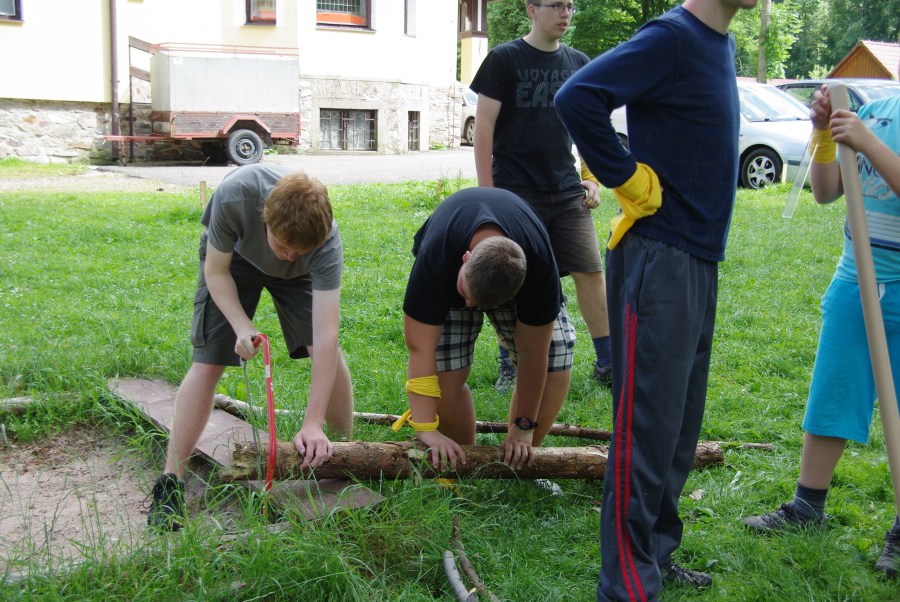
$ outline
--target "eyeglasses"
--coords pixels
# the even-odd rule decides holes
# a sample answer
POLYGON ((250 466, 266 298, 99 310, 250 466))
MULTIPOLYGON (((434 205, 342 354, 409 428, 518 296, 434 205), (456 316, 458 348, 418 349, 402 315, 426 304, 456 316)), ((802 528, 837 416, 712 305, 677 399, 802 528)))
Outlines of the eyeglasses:
POLYGON ((561 15, 568 11, 569 14, 574 14, 576 11, 576 7, 572 3, 566 4, 558 2, 551 4, 536 4, 533 6, 541 7, 545 7, 552 8, 557 14, 561 15))

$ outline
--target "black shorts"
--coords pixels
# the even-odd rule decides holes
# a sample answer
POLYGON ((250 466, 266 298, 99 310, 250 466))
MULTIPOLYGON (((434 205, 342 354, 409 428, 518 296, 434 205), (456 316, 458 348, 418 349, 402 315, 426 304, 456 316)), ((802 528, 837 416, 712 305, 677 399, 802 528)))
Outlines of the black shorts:
MULTIPOLYGON (((270 276, 262 272, 235 252, 231 261, 230 271, 237 287, 240 302, 248 317, 253 319, 263 288, 268 291, 273 301, 291 359, 309 357, 307 347, 312 345, 312 287, 310 278, 306 276, 290 279, 284 279, 270 276)), ((194 349, 193 362, 217 365, 240 366, 240 358, 235 352, 236 334, 212 299, 207 287, 204 275, 205 249, 201 249, 199 278, 194 300, 194 310, 190 336, 194 349)))

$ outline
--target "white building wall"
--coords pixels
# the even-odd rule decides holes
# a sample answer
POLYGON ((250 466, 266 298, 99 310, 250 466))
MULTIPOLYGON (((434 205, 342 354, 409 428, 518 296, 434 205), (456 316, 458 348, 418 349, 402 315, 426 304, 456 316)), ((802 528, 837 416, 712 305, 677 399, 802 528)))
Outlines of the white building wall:
MULTIPOLYGON (((118 102, 129 103, 129 63, 149 72, 149 56, 128 49, 129 36, 154 44, 178 43, 298 48, 300 77, 298 83, 303 131, 299 150, 317 150, 318 108, 361 108, 378 110, 379 152, 406 152, 408 111, 420 111, 421 151, 433 147, 452 147, 459 144, 459 98, 455 90, 457 0, 417 0, 414 35, 404 33, 405 0, 373 0, 372 30, 357 30, 317 26, 314 0, 278 0, 275 26, 246 26, 245 0, 116 0, 118 77, 118 102)), ((109 0, 24 0, 22 23, 0 22, 0 56, 11 57, 0 71, 0 122, 0 158, 11 155, 46 161, 97 158, 109 149, 102 136, 110 131, 107 111, 111 102, 110 27, 109 0), (33 157, 20 149, 35 149, 40 133, 32 130, 33 123, 64 122, 69 119, 80 127, 78 139, 71 147, 44 148, 33 157), (84 132, 84 108, 98 115, 93 147, 85 152, 90 131, 84 132)), ((127 116, 127 104, 122 104, 120 116, 127 116)))

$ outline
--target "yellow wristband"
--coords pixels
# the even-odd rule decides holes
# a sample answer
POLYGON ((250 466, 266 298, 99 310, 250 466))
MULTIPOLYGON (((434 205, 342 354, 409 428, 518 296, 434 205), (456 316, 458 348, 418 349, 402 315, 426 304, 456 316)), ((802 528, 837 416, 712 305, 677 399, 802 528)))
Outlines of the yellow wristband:
POLYGON ((813 128, 813 140, 816 145, 812 157, 815 162, 822 164, 827 164, 835 161, 836 153, 836 144, 832 138, 830 129, 821 130, 813 128))
POLYGON ((393 431, 398 432, 406 422, 417 432, 429 432, 437 430, 439 423, 439 416, 435 415, 435 421, 430 423, 422 423, 414 422, 411 418, 411 410, 407 410, 391 427, 393 431))
POLYGON ((429 397, 440 398, 441 394, 438 377, 435 373, 435 375, 413 378, 406 381, 405 387, 407 392, 429 397))

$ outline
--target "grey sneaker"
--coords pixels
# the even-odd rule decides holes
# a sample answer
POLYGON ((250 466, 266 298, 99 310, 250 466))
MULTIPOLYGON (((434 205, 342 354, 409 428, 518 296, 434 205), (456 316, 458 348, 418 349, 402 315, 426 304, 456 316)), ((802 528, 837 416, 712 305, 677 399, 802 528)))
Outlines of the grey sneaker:
POLYGON ((593 376, 594 380, 604 387, 611 388, 612 384, 611 377, 611 364, 604 366, 600 366, 597 360, 595 360, 593 370, 593 376))
POLYGON ((495 389, 502 392, 509 392, 514 388, 516 379, 516 370, 510 359, 499 359, 499 375, 494 385, 495 389))
POLYGON ((148 516, 148 524, 151 528, 161 531, 178 531, 182 526, 183 519, 185 515, 184 504, 184 483, 178 479, 176 475, 171 473, 165 473, 158 478, 149 497, 152 496, 148 516))
POLYGON ((824 525, 829 517, 809 517, 801 514, 794 508, 794 502, 782 504, 777 510, 764 515, 748 517, 743 521, 744 525, 760 533, 772 532, 781 530, 814 527, 824 525))
POLYGON ((669 563, 660 567, 660 572, 664 583, 669 584, 685 585, 696 588, 709 588, 712 584, 712 576, 706 573, 682 567, 670 560, 669 563))
POLYGON ((882 572, 887 579, 896 579, 898 576, 898 570, 900 570, 900 534, 893 531, 888 531, 885 536, 885 541, 882 553, 875 564, 876 571, 882 572))

